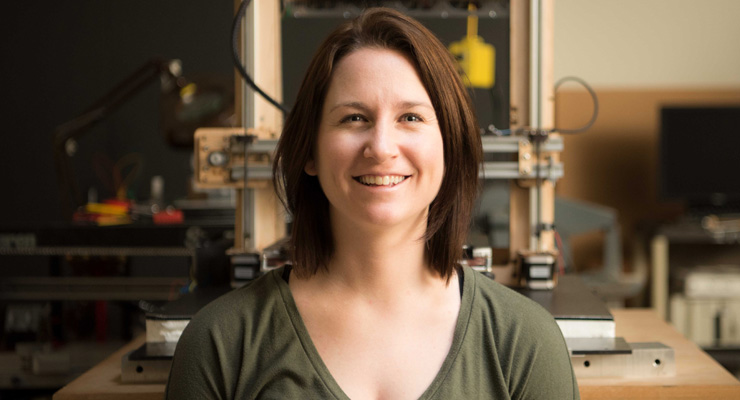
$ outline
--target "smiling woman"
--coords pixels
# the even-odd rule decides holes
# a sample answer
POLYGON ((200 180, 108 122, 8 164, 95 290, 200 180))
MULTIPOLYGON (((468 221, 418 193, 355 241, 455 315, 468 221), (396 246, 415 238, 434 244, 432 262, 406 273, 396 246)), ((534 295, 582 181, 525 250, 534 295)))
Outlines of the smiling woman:
POLYGON ((553 318, 537 304, 458 263, 478 188, 478 167, 481 160, 481 141, 471 102, 447 50, 428 30, 412 19, 389 9, 372 9, 334 31, 320 47, 309 68, 278 145, 274 167, 276 185, 293 220, 291 241, 293 265, 275 270, 212 303, 195 316, 179 341, 167 388, 167 398, 500 399, 577 399, 578 393, 564 340, 553 318))
POLYGON ((472 103, 459 75, 456 64, 442 43, 418 22, 391 10, 375 9, 338 28, 321 45, 309 67, 293 109, 287 121, 275 158, 276 188, 283 188, 282 197, 293 218, 294 269, 300 275, 311 275, 321 268, 327 267, 334 248, 333 233, 328 223, 330 210, 327 194, 320 190, 324 183, 303 173, 305 168, 313 158, 323 137, 322 132, 348 118, 354 128, 378 123, 372 113, 371 102, 383 103, 395 112, 406 111, 396 117, 405 119, 409 130, 415 125, 436 128, 441 136, 444 167, 442 184, 430 205, 424 234, 430 266, 446 278, 451 276, 461 255, 479 185, 478 168, 482 155, 480 137, 472 103), (363 99, 362 95, 373 96, 373 92, 382 98, 363 99), (406 94, 401 88, 416 90, 406 94), (374 89, 381 82, 385 89, 374 89), (399 98, 391 98, 390 90, 399 98), (374 59, 382 55, 383 61, 374 59), (361 55, 353 54, 362 49, 361 55), (352 94, 344 92, 352 88, 352 94))

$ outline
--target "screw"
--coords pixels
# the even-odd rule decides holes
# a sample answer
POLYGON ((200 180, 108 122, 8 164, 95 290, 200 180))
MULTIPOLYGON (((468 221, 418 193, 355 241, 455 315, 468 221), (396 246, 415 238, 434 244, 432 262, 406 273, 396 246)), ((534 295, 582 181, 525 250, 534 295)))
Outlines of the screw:
POLYGON ((526 160, 530 160, 531 156, 530 153, 524 153, 522 156, 523 159, 526 160))

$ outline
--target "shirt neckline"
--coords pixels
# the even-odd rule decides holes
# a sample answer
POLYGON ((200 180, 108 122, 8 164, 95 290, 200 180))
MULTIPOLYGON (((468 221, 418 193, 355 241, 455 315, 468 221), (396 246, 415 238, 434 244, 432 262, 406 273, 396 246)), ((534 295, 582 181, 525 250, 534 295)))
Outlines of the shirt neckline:
MULTIPOLYGON (((336 381, 322 360, 309 335, 298 309, 287 282, 282 278, 286 267, 274 270, 273 277, 278 287, 289 317, 306 356, 324 384, 335 399, 349 400, 349 398, 336 381)), ((453 336, 453 341, 449 351, 443 363, 432 382, 423 393, 418 400, 425 400, 432 399, 447 377, 461 349, 469 325, 475 293, 476 277, 468 267, 462 267, 463 288, 460 309, 453 336)))
MULTIPOLYGON (((462 299, 464 291, 464 284, 465 278, 464 280, 463 266, 457 266, 456 271, 458 274, 458 279, 460 295, 461 299, 462 299)), ((289 285, 289 281, 290 273, 292 269, 292 264, 285 264, 281 271, 278 275, 289 285)))

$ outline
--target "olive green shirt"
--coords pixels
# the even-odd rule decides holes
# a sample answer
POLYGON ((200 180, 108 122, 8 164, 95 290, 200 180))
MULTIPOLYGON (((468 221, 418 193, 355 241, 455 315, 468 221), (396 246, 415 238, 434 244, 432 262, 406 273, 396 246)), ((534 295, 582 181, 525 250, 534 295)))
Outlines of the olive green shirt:
MULTIPOLYGON (((212 302, 196 314, 180 338, 174 358, 166 391, 167 399, 348 399, 321 359, 303 323, 281 268, 270 272, 242 288, 233 291, 212 302)), ((578 389, 564 339, 553 317, 536 303, 468 268, 463 268, 461 306, 451 348, 441 368, 420 399, 579 399, 578 389)))

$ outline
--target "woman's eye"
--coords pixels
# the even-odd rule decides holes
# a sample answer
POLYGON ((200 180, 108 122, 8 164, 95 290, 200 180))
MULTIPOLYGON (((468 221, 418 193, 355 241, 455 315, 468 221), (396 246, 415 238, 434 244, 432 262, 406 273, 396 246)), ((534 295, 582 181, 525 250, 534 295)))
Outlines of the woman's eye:
POLYGON ((421 122, 422 120, 423 119, 419 116, 415 114, 407 114, 402 117, 402 121, 405 122, 421 122))
POLYGON ((358 114, 353 114, 345 117, 341 120, 342 123, 351 122, 349 123, 356 122, 361 122, 365 121, 365 119, 362 115, 358 114))

